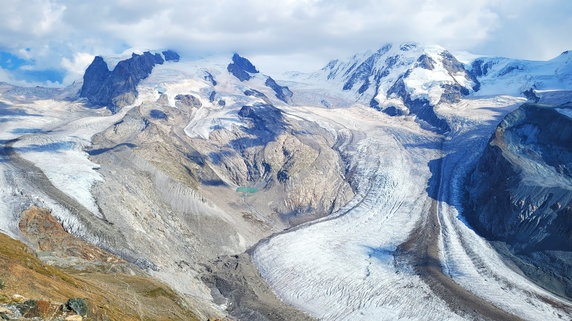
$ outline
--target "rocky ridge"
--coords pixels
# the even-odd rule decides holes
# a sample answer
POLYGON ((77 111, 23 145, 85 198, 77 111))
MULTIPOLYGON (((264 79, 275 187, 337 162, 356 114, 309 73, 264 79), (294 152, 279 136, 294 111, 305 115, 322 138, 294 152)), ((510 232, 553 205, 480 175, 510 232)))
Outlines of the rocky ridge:
POLYGON ((470 174, 466 182, 465 215, 470 223, 481 233, 491 240, 502 241, 507 245, 510 252, 514 254, 524 271, 549 288, 568 297, 572 297, 572 281, 570 277, 572 270, 572 105, 549 106, 527 103, 505 117, 496 130, 475 168, 470 174), (533 263, 536 269, 530 269, 525 262, 533 263))

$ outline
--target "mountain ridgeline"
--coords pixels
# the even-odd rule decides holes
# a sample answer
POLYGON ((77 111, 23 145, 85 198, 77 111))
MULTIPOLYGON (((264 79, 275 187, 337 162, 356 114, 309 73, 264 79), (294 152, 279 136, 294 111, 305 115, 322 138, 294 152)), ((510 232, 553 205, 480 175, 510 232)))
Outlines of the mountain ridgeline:
POLYGON ((160 65, 167 61, 179 61, 179 55, 175 52, 171 50, 166 50, 161 53, 152 53, 148 51, 141 54, 132 54, 131 58, 120 61, 113 70, 110 70, 105 60, 100 56, 96 56, 84 74, 83 83, 80 93, 80 97, 86 98, 90 104, 99 107, 106 107, 115 113, 122 107, 133 103, 137 96, 137 86, 140 81, 148 77, 156 65, 160 65))
POLYGON ((505 117, 496 130, 478 163, 467 179, 465 202, 465 215, 469 222, 483 235, 492 240, 504 242, 515 256, 517 263, 524 272, 548 288, 564 296, 572 297, 572 105, 549 106, 527 103, 505 117))
MULTIPOLYGON (((108 314, 119 319, 281 320, 460 319, 525 320, 564 319, 572 312, 572 206, 572 55, 568 51, 549 61, 537 62, 495 57, 468 58, 439 47, 408 43, 384 45, 376 50, 333 61, 314 73, 289 73, 280 79, 241 55, 185 62, 174 50, 138 52, 118 59, 97 56, 86 70, 77 101, 77 87, 49 90, 0 84, 0 122, 5 126, 0 143, 0 195, 0 213, 0 229, 26 242, 35 256, 7 264, 0 275, 0 310, 7 301, 12 312, 19 303, 5 295, 19 294, 56 302, 85 297, 91 304, 87 317, 108 314), (50 274, 64 276, 46 283, 44 274, 22 277, 29 269, 43 271, 44 264, 61 266, 50 274), (11 270, 21 266, 29 266, 17 274, 22 282, 15 282, 11 270), (52 98, 54 109, 36 102, 52 98), (83 284, 93 277, 99 290, 83 284), (66 290, 65 298, 56 294, 58 288, 66 290)), ((6 253, 13 252, 21 243, 7 242, 6 253)), ((73 314, 59 306, 58 320, 73 314)))
POLYGON ((391 44, 387 44, 375 52, 356 55, 345 61, 333 60, 324 67, 321 72, 326 80, 338 83, 341 90, 353 93, 357 100, 392 116, 413 115, 425 124, 441 133, 450 130, 448 123, 434 112, 433 107, 440 103, 456 103, 463 97, 479 90, 480 84, 475 75, 445 49, 438 47, 421 47, 414 43, 408 43, 397 47, 391 44))

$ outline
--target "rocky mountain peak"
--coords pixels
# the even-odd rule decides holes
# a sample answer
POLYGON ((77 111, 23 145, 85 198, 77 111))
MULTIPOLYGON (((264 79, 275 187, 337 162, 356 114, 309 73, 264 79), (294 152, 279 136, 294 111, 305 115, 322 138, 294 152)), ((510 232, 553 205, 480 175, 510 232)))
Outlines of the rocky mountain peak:
POLYGON ((259 73, 255 66, 246 58, 242 57, 236 53, 232 56, 232 62, 227 66, 227 70, 237 78, 241 81, 245 81, 251 79, 253 74, 259 73))
POLYGON ((342 90, 352 93, 356 100, 393 116, 412 114, 429 126, 437 128, 440 132, 449 130, 445 122, 439 119, 432 110, 432 107, 440 103, 451 103, 458 102, 462 97, 480 89, 480 84, 476 77, 457 59, 449 52, 441 47, 433 46, 422 46, 415 43, 406 43, 399 45, 386 44, 374 52, 355 55, 347 60, 333 60, 322 69, 323 78, 329 81, 338 83, 342 90))
POLYGON ((165 50, 163 54, 147 51, 141 54, 133 53, 130 58, 119 61, 112 70, 109 70, 108 64, 103 57, 97 56, 86 70, 83 80, 83 85, 80 92, 80 97, 86 98, 91 105, 99 107, 106 107, 113 112, 117 112, 122 107, 133 103, 138 94, 136 88, 140 81, 148 77, 156 65, 162 64, 166 61, 178 61, 180 57, 177 53, 171 50, 165 50))

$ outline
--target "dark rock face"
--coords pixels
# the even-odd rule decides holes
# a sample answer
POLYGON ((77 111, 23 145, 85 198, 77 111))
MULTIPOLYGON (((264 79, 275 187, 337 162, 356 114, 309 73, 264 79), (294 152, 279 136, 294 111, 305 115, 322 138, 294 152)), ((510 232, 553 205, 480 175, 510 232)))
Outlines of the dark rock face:
POLYGON ((165 59, 165 61, 170 61, 177 62, 181 59, 180 58, 179 54, 172 50, 165 50, 167 51, 163 51, 162 53, 165 59))
POLYGON ((258 98, 267 99, 266 95, 263 93, 257 90, 253 89, 248 89, 244 91, 244 95, 249 96, 253 96, 258 98))
POLYGON ((424 54, 420 56, 417 61, 417 65, 418 67, 430 70, 432 70, 436 67, 434 67, 435 62, 432 58, 425 54, 424 54))
POLYGON ((164 62, 160 54, 154 54, 146 52, 141 55, 133 54, 131 58, 119 62, 113 71, 109 71, 106 63, 100 56, 96 57, 92 63, 87 69, 84 75, 84 82, 80 93, 80 97, 84 97, 88 99, 89 103, 96 106, 105 106, 115 113, 122 107, 133 103, 138 93, 136 88, 140 81, 148 77, 152 71, 154 66, 164 62))
POLYGON ((400 46, 400 50, 403 51, 408 51, 412 49, 417 47, 417 44, 412 42, 408 42, 410 43, 406 43, 400 46))
POLYGON ((101 89, 101 86, 111 73, 108 68, 107 64, 102 57, 96 56, 91 64, 87 68, 83 78, 84 82, 80 93, 80 97, 95 97, 101 89))
POLYGON ((537 96, 533 88, 529 88, 531 89, 526 90, 522 93, 528 100, 533 102, 536 103, 540 100, 540 97, 537 96))
POLYGON ((213 75, 211 73, 207 72, 205 72, 204 79, 210 82, 212 86, 216 86, 217 84, 216 80, 215 80, 213 75))
POLYGON ((268 77, 265 83, 266 86, 274 90, 276 97, 286 103, 288 103, 290 99, 293 95, 293 92, 286 86, 281 86, 277 84, 275 80, 270 77, 268 77))
POLYGON ((282 112, 274 106, 269 104, 256 104, 252 106, 243 106, 238 113, 239 116, 249 120, 250 126, 242 128, 247 133, 255 136, 257 138, 249 139, 244 139, 233 141, 232 146, 238 150, 255 145, 265 145, 269 142, 274 140, 280 133, 284 132, 286 124, 282 112))
POLYGON ((471 63, 471 70, 472 74, 478 77, 486 76, 492 67, 493 67, 494 63, 493 61, 486 61, 482 59, 477 59, 471 63))
MULTIPOLYGON (((450 127, 446 121, 446 120, 439 118, 434 111, 432 106, 428 101, 421 99, 412 99, 404 84, 404 79, 410 74, 407 72, 397 80, 389 89, 387 93, 389 95, 394 94, 401 98, 404 103, 409 109, 410 113, 416 116, 420 120, 433 127, 439 133, 444 133, 450 130, 450 127)), ((383 111, 392 116, 397 116, 403 114, 394 107, 383 111)))
POLYGON ((440 55, 441 55, 444 68, 450 73, 454 73, 463 72, 465 71, 464 65, 455 58, 451 53, 447 51, 443 51, 440 55))
MULTIPOLYGON (((442 61, 444 68, 451 74, 462 72, 465 73, 466 77, 474 83, 472 89, 477 92, 480 88, 480 83, 477 78, 474 74, 466 70, 463 64, 456 59, 452 54, 447 51, 441 52, 442 61)), ((463 95, 468 95, 468 91, 463 95)), ((457 86, 461 88, 461 86, 457 86)))
POLYGON ((555 108, 527 103, 509 115, 501 122, 478 163, 467 179, 464 206, 464 214, 469 222, 479 233, 492 240, 505 242, 512 253, 525 263, 537 265, 535 269, 522 265, 523 271, 547 287, 563 295, 572 297, 572 222, 572 119, 558 112, 555 108), (559 283, 556 289, 551 286, 559 283))
POLYGON ((520 71, 524 70, 524 67, 518 64, 510 64, 507 66, 499 72, 498 77, 501 77, 506 75, 515 71, 520 71))
POLYGON ((440 102, 452 103, 456 103, 460 101, 462 97, 469 94, 469 90, 466 88, 456 84, 455 85, 447 84, 442 84, 441 86, 444 90, 443 94, 441 96, 440 102))
POLYGON ((251 106, 243 106, 237 114, 242 117, 251 119, 253 122, 253 128, 258 130, 279 131, 283 131, 284 119, 282 113, 280 110, 272 105, 266 104, 258 104, 251 106))
POLYGON ((216 91, 212 91, 209 95, 209 100, 211 103, 214 102, 216 95, 216 91))
POLYGON ((237 78, 241 81, 245 81, 252 78, 251 74, 258 73, 258 71, 252 63, 247 59, 242 57, 235 53, 232 58, 232 62, 227 66, 227 70, 237 78))
POLYGON ((188 94, 179 94, 175 96, 175 105, 180 108, 183 107, 187 107, 194 108, 192 107, 198 108, 202 106, 202 104, 200 100, 196 97, 192 95, 188 94))
POLYGON ((150 111, 150 117, 154 118, 155 119, 165 120, 168 119, 168 116, 162 111, 155 109, 154 109, 150 111))
POLYGON ((65 305, 66 308, 82 316, 86 316, 88 311, 88 305, 85 299, 79 298, 72 298, 67 301, 65 305))
POLYGON ((394 106, 391 106, 381 110, 385 113, 390 116, 402 116, 404 112, 394 106))

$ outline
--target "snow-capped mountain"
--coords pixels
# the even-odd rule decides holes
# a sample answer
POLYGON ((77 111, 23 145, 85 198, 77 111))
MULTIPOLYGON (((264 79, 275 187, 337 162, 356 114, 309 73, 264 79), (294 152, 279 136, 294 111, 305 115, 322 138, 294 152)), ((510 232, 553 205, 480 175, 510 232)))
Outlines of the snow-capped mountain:
MULTIPOLYGON (((570 226, 569 130, 559 130, 570 123, 571 76, 569 52, 546 62, 483 57, 461 62, 443 47, 407 43, 383 45, 380 49, 331 62, 316 72, 279 79, 256 67, 256 61, 237 55, 189 61, 171 50, 139 52, 119 57, 96 57, 86 71, 81 85, 63 90, 0 85, 0 229, 12 237, 27 241, 47 264, 98 265, 107 273, 118 269, 157 280, 175 291, 147 289, 139 297, 159 297, 164 294, 192 310, 200 320, 229 317, 241 320, 364 320, 565 319, 572 315, 568 277, 570 259, 547 262, 546 258, 570 257, 569 245, 537 249, 534 240, 565 242, 570 226), (21 224, 22 218, 40 214, 58 221, 68 232, 92 245, 88 248, 100 258, 112 252, 112 262, 84 263, 91 257, 78 249, 81 260, 49 256, 38 240, 50 240, 49 231, 33 236, 34 223, 21 224), (465 220, 464 206, 486 207, 471 219, 484 224, 475 230, 465 220), (510 247, 513 233, 532 237, 528 247, 510 247), (535 269, 519 270, 522 248, 532 252, 524 262, 535 269), (556 106, 520 108, 527 100, 556 106), (522 169, 505 164, 513 153, 522 169), (566 134, 567 140, 551 145, 551 137, 566 134), (502 242, 509 248, 493 247, 490 239, 502 242), (529 186, 539 180, 551 186, 529 186), (499 183, 506 184, 501 192, 494 189, 499 183)), ((141 308, 139 318, 161 319, 141 308)), ((177 314, 176 320, 191 319, 177 314)))
POLYGON ((442 132, 449 130, 447 122, 435 112, 435 105, 457 103, 464 97, 471 96, 503 95, 524 96, 533 100, 537 98, 533 92, 541 90, 570 90, 572 86, 572 72, 571 53, 565 52, 550 61, 528 61, 505 58, 480 57, 463 64, 452 54, 440 46, 423 46, 415 43, 393 44, 389 43, 376 50, 354 55, 347 59, 332 60, 321 70, 310 75, 297 75, 297 78, 316 83, 316 85, 342 91, 354 101, 367 105, 393 116, 411 115, 442 132))
POLYGON ((156 65, 160 65, 169 61, 178 61, 180 57, 175 51, 167 50, 160 53, 152 53, 148 51, 141 54, 133 53, 131 57, 123 60, 111 59, 108 64, 102 56, 96 56, 94 60, 87 69, 84 75, 83 84, 80 93, 80 97, 85 97, 90 104, 97 106, 105 106, 113 112, 117 112, 122 107, 133 103, 137 95, 137 86, 140 81, 148 77, 156 65))
POLYGON ((518 96, 524 93, 529 93, 531 99, 535 99, 532 91, 547 90, 572 90, 572 52, 566 51, 560 55, 548 61, 531 61, 497 57, 486 57, 478 58, 471 62, 470 69, 473 75, 475 75, 482 85, 479 95, 498 95, 502 94, 518 96))
POLYGON ((442 47, 434 46, 423 46, 413 43, 406 43, 401 45, 386 44, 377 51, 355 55, 348 60, 334 60, 330 62, 320 71, 312 76, 315 78, 335 83, 340 90, 350 92, 356 100, 391 115, 413 115, 442 131, 448 130, 447 123, 434 114, 432 107, 443 102, 458 102, 462 97, 480 89, 480 84, 473 74, 449 52, 442 47))

